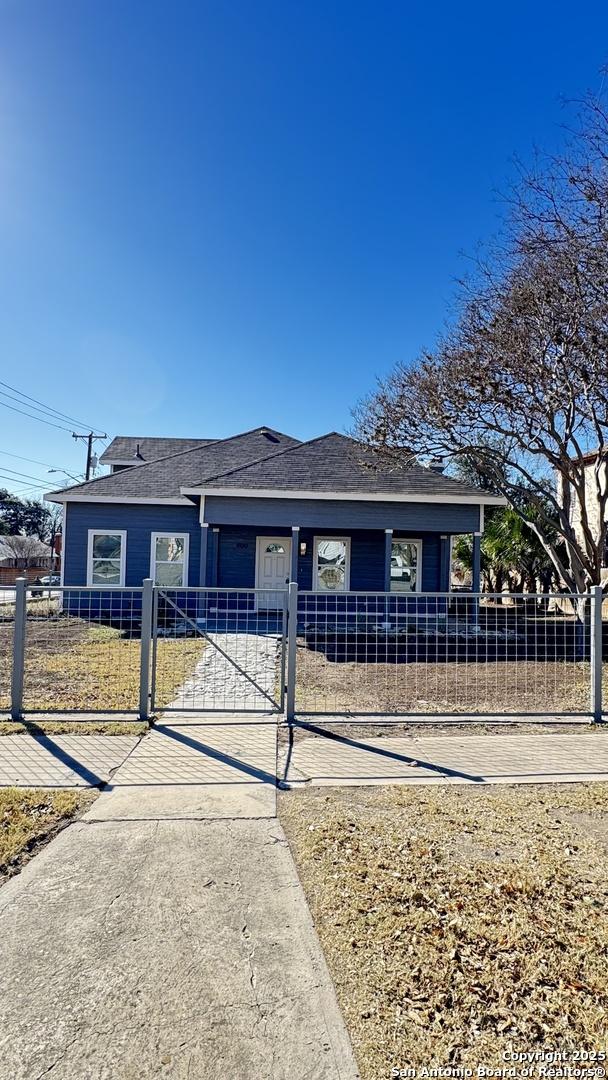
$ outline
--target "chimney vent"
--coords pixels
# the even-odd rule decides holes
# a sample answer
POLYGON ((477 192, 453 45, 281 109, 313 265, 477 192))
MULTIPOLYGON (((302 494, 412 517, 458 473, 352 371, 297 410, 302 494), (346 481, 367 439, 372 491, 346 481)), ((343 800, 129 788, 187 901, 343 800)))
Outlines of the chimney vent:
POLYGON ((443 474, 445 470, 446 464, 443 458, 436 457, 430 460, 428 466, 431 470, 439 474, 443 474))

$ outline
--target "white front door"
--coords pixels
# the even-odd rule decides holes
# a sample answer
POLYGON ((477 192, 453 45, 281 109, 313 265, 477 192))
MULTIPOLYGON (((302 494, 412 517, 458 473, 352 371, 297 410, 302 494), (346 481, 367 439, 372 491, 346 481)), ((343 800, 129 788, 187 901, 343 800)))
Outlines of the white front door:
MULTIPOLYGON (((256 590, 285 590, 290 577, 291 551, 291 539, 286 537, 264 537, 258 536, 257 541, 256 572, 256 590)), ((257 608, 281 608, 283 604, 283 597, 281 593, 274 591, 272 592, 258 592, 257 597, 257 608)))

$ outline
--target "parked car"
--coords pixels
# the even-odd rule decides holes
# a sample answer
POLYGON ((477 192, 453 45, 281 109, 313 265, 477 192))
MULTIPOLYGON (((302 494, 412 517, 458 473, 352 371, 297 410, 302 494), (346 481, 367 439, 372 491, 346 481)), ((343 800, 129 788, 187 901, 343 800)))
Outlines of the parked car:
POLYGON ((31 587, 30 591, 31 595, 34 595, 42 593, 46 590, 58 588, 61 583, 61 575, 56 573, 52 573, 47 575, 37 577, 31 587))

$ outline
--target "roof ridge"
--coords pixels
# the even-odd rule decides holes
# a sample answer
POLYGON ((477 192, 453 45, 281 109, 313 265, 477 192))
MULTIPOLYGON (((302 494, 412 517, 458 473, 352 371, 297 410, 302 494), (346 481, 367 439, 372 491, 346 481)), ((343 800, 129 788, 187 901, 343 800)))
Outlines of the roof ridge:
MULTIPOLYGON (((137 435, 117 434, 112 437, 112 442, 116 439, 121 439, 162 440, 172 439, 176 441, 193 441, 197 442, 202 441, 207 441, 206 437, 190 436, 186 437, 178 436, 137 435)), ((221 441, 214 438, 209 441, 221 441)))
MULTIPOLYGON (((133 469, 141 470, 174 458, 193 453, 200 448, 205 449, 205 444, 200 444, 195 447, 188 448, 153 460, 134 465, 122 472, 108 474, 62 489, 56 489, 47 493, 51 495, 58 494, 68 491, 76 491, 81 488, 106 480, 111 476, 115 478, 131 474, 133 469)), ((294 438, 265 425, 261 425, 254 428, 223 439, 218 439, 207 445, 217 446, 219 444, 224 443, 259 432, 266 431, 289 438, 294 438)))
MULTIPOLYGON (((333 431, 298 443, 294 446, 288 447, 278 451, 276 454, 271 454, 230 470, 224 471, 205 478, 203 482, 207 482, 229 476, 268 461, 273 461, 278 457, 283 456, 297 450, 305 449, 308 446, 334 435, 339 435, 340 433, 333 431)), ((346 435, 342 437, 348 438, 346 435)))

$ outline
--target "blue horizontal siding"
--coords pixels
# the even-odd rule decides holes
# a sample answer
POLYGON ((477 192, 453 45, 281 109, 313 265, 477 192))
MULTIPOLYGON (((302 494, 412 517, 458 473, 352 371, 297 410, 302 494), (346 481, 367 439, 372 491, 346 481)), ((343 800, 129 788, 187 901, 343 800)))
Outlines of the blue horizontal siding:
MULTIPOLYGON (((188 583, 191 587, 200 585, 200 529, 197 507, 120 504, 79 504, 68 504, 65 537, 64 584, 69 585, 86 585, 88 530, 98 528, 127 530, 127 541, 125 586, 138 587, 150 572, 150 533, 157 531, 188 533, 190 538, 188 583)), ((226 588, 255 588, 256 542, 258 535, 274 535, 291 536, 291 528, 284 526, 241 524, 208 528, 206 584, 226 588)), ((385 536, 383 529, 334 528, 300 529, 298 543, 306 543, 306 555, 298 555, 298 582, 301 589, 312 589, 314 535, 344 535, 351 537, 351 563, 350 588, 355 591, 382 591, 384 587, 384 568, 385 536)), ((394 535, 422 539, 422 589, 427 591, 441 590, 441 545, 439 532, 396 529, 394 535)))
MULTIPOLYGON (((306 555, 298 555, 298 584, 302 590, 312 590, 314 536, 337 535, 349 536, 351 540, 351 559, 350 588, 354 591, 384 591, 384 565, 385 537, 384 530, 314 530, 300 529, 298 544, 306 543, 306 555)), ((256 540, 258 535, 291 536, 291 530, 284 528, 266 529, 250 526, 224 526, 214 533, 215 545, 219 541, 218 571, 216 580, 209 576, 206 584, 214 583, 223 588, 255 588, 256 540)), ((437 592, 440 588, 440 534, 424 534, 417 532, 414 537, 422 540, 422 589, 437 592)), ((213 561, 208 559, 208 572, 213 574, 213 561)))
POLYGON ((64 567, 64 585, 86 585, 87 571, 88 531, 95 528, 127 530, 126 571, 125 586, 138 587, 150 573, 151 533, 157 531, 163 531, 189 534, 189 564, 188 581, 190 585, 199 585, 200 531, 197 506, 176 506, 99 503, 67 503, 66 516, 64 567))
POLYGON ((268 526, 273 532, 276 528, 297 526, 321 530, 374 529, 392 528, 406 531, 413 537, 422 532, 457 533, 475 532, 480 528, 480 505, 425 502, 416 503, 334 500, 289 499, 230 497, 207 495, 205 499, 204 520, 215 525, 239 525, 268 526))

